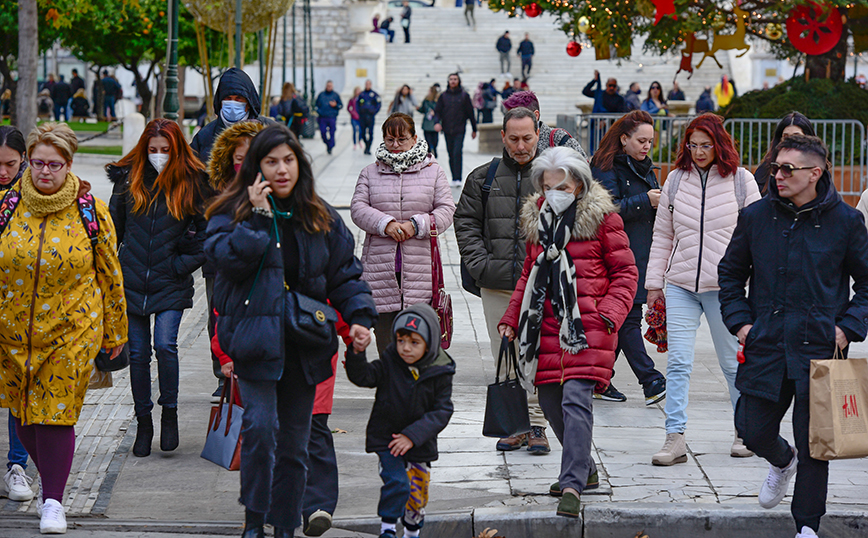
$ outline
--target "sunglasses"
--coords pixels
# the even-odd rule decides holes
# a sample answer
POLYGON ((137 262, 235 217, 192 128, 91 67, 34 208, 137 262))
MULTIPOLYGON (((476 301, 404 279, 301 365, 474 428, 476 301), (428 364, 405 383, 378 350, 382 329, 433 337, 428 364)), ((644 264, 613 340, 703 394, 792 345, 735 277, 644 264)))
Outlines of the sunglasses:
POLYGON ((607 88, 615 88, 618 86, 615 84, 607 84, 607 88))
POLYGON ((651 86, 650 89, 655 89, 659 90, 662 89, 658 86, 651 86))
POLYGON ((781 164, 774 162, 770 164, 770 173, 772 177, 776 176, 779 170, 781 172, 783 177, 788 178, 793 176, 793 172, 800 170, 806 170, 808 169, 819 168, 815 166, 809 166, 797 167, 791 164, 787 163, 781 164))

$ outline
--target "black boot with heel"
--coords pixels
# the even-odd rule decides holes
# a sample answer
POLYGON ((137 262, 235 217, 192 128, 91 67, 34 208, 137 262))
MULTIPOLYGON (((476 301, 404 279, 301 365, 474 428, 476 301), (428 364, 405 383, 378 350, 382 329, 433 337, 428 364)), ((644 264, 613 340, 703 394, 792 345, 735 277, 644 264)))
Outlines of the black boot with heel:
POLYGON ((149 412, 148 415, 137 416, 137 430, 136 437, 133 448, 133 454, 137 457, 146 457, 150 455, 154 432, 152 416, 149 412))
POLYGON ((162 451, 172 451, 176 449, 179 444, 178 422, 177 407, 163 407, 161 414, 161 426, 160 447, 162 451))

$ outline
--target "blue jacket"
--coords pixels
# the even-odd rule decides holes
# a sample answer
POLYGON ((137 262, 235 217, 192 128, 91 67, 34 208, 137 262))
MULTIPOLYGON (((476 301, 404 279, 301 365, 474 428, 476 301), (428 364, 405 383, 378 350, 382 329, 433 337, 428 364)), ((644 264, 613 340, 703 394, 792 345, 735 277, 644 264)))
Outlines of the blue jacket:
POLYGON ((365 90, 360 93, 357 99, 357 109, 360 115, 366 115, 373 116, 377 114, 381 107, 381 103, 379 95, 374 90, 365 90))
POLYGON ((592 113, 619 113, 628 111, 627 104, 623 96, 617 93, 609 94, 601 88, 601 81, 598 79, 594 79, 585 86, 582 93, 586 96, 594 99, 594 104, 592 113))
POLYGON ((524 40, 520 42, 517 52, 522 58, 529 58, 535 54, 534 45, 530 40, 524 40))
MULTIPOLYGON (((251 380, 279 380, 283 371, 286 346, 284 324, 284 260, 273 231, 273 220, 257 214, 235 225, 230 214, 212 216, 208 223, 205 253, 218 269, 214 287, 213 306, 219 314, 216 330, 220 346, 235 363, 235 371, 240 378, 251 380)), ((370 328, 376 319, 377 313, 368 284, 361 279, 362 265, 354 255, 354 240, 336 211, 328 205, 332 217, 331 230, 326 233, 310 234, 298 227, 295 233, 299 251, 299 271, 297 288, 309 297, 322 302, 328 301, 342 316, 348 325, 358 324, 370 328)), ((337 338, 332 345, 321 348, 305 348, 290 342, 297 350, 308 385, 314 385, 332 376, 331 358, 337 350, 337 338)))
POLYGON ((835 344, 835 326, 840 327, 850 342, 864 340, 868 329, 868 236, 862 215, 842 201, 826 172, 819 180, 817 198, 799 208, 779 196, 776 183, 769 182, 769 195, 743 209, 726 252, 718 267, 721 311, 727 328, 735 335, 746 323, 754 325, 746 337, 744 352, 746 361, 738 366, 736 386, 741 392, 774 401, 778 399, 785 376, 796 381, 796 393, 807 397, 810 360, 832 358, 835 344), (750 295, 745 297, 745 285, 750 278, 750 295), (851 278, 855 281, 851 299, 849 287, 851 278))
POLYGON ((338 93, 334 91, 328 92, 323 91, 318 96, 315 103, 318 116, 328 118, 334 118, 338 116, 339 110, 341 110, 343 106, 341 99, 338 93), (329 103, 331 101, 336 101, 336 107, 332 107, 329 103))
POLYGON ((603 171, 596 167, 592 167, 592 176, 612 194, 613 200, 619 207, 619 213, 624 223, 624 229, 628 236, 639 274, 637 291, 634 301, 635 305, 646 303, 647 294, 644 285, 657 210, 652 207, 647 192, 652 189, 660 189, 658 181, 649 157, 646 157, 647 172, 643 174, 642 163, 637 163, 625 154, 615 155, 612 169, 603 171))

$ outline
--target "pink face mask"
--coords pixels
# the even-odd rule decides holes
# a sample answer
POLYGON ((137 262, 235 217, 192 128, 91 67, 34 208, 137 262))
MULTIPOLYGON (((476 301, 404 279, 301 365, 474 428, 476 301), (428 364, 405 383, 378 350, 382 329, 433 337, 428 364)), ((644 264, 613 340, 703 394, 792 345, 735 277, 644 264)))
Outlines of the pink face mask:
POLYGON ((237 163, 232 166, 234 166, 234 170, 237 174, 238 173, 241 167, 241 163, 237 163))

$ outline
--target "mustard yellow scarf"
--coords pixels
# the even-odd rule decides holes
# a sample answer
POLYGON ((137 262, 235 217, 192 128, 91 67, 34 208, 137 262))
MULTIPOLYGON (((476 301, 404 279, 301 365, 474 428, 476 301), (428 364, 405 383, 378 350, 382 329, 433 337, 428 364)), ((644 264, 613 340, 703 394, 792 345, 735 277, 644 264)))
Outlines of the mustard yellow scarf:
POLYGON ((67 173, 64 183, 59 191, 50 195, 44 195, 35 188, 32 177, 32 172, 29 167, 24 173, 19 183, 21 190, 22 199, 27 205, 32 215, 38 218, 63 210, 75 202, 80 188, 80 180, 73 174, 67 173))

